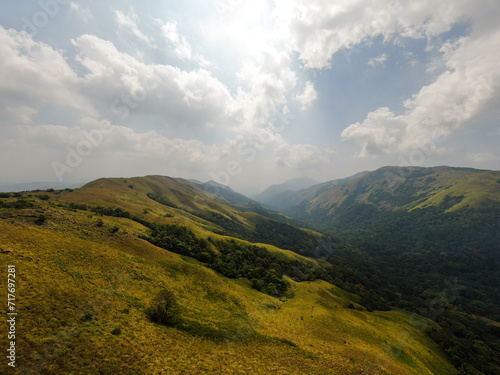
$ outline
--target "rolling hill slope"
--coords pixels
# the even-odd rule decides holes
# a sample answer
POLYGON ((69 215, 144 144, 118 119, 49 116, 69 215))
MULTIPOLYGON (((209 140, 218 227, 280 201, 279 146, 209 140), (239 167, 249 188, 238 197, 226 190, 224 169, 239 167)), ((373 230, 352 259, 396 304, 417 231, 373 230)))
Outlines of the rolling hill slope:
POLYGON ((447 334, 433 336, 448 352, 457 367, 462 367, 462 373, 497 374, 500 370, 500 334, 495 323, 484 325, 477 315, 500 322, 500 172, 448 167, 421 168, 411 167, 406 168, 386 167, 340 185, 334 182, 324 183, 296 193, 288 199, 289 205, 283 209, 284 213, 314 228, 336 236, 354 245, 356 250, 332 251, 329 259, 340 276, 337 284, 352 292, 376 296, 392 305, 418 312, 434 319, 446 328, 447 334), (428 308, 437 304, 439 308, 428 308))
POLYGON ((285 275, 286 292, 278 298, 258 291, 248 278, 235 275, 228 277, 210 268, 210 263, 163 249, 150 242, 154 230, 166 230, 166 239, 194 247, 198 244, 221 260, 228 245, 229 255, 251 250, 263 257, 256 263, 270 259, 276 268, 294 261, 309 267, 319 267, 319 262, 272 246, 258 248, 246 241, 215 232, 225 228, 199 215, 211 210, 251 230, 257 221, 271 220, 240 211, 204 196, 197 187, 182 180, 155 176, 146 178, 118 179, 101 179, 76 190, 36 192, 0 197, 0 259, 4 268, 8 263, 16 266, 18 304, 17 367, 13 374, 64 373, 137 374, 223 373, 344 374, 457 374, 445 355, 423 331, 440 328, 432 321, 404 311, 369 312, 359 304, 360 298, 322 280, 296 281, 285 275), (163 289, 171 290, 178 298, 180 324, 165 327, 148 320, 148 307, 156 294, 163 289))

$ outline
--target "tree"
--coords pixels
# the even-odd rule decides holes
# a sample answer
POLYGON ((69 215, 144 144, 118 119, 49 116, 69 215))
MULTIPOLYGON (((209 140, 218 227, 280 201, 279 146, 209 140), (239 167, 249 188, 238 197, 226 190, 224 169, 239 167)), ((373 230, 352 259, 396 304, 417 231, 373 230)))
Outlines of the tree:
POLYGON ((176 296, 172 290, 164 289, 159 292, 151 302, 150 306, 148 310, 148 314, 151 321, 157 323, 172 326, 179 322, 179 315, 180 311, 176 296))

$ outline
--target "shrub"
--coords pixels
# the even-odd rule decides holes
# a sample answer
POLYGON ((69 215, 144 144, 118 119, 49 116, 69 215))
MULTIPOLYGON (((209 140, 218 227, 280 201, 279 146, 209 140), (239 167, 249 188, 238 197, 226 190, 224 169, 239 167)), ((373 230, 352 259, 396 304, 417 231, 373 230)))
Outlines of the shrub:
POLYGON ((110 231, 113 235, 114 234, 118 232, 119 231, 119 227, 117 226, 115 226, 111 228, 110 231))
POLYGON ((43 215, 39 215, 37 219, 35 220, 35 224, 37 225, 41 225, 45 223, 46 219, 46 216, 42 214, 43 215))
POLYGON ((50 196, 48 195, 42 195, 38 196, 39 199, 45 201, 46 201, 50 200, 50 196))
POLYGON ((81 321, 85 322, 89 322, 93 320, 94 314, 92 311, 86 311, 81 319, 81 321))
POLYGON ((148 312, 149 319, 153 322, 166 325, 172 326, 178 323, 180 319, 180 311, 176 296, 171 290, 164 289, 159 292, 151 302, 148 312))
POLYGON ((122 331, 122 328, 121 327, 118 327, 114 328, 111 332, 111 334, 116 335, 120 335, 122 331))

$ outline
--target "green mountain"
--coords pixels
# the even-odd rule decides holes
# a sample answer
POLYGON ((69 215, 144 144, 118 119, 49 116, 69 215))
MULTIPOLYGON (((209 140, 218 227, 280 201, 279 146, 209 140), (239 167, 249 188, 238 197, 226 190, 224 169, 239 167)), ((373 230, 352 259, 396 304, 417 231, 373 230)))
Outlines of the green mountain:
POLYGON ((340 179, 321 184, 311 179, 300 179, 292 180, 280 185, 272 185, 263 192, 255 196, 256 200, 275 210, 283 212, 290 208, 295 206, 302 198, 304 192, 323 186, 339 186, 365 175, 370 172, 361 172, 345 179, 340 179))
POLYGON ((372 306, 379 308, 381 299, 391 305, 417 312, 439 322, 447 334, 434 333, 434 337, 448 353, 457 367, 461 367, 463 373, 477 373, 494 374, 500 372, 500 333, 496 322, 500 321, 500 172, 448 167, 422 168, 411 167, 405 168, 385 167, 345 183, 327 182, 296 193, 282 212, 314 228, 339 237, 353 245, 355 250, 332 248, 329 259, 339 276, 337 284, 350 291, 365 296, 366 301, 379 301, 372 306))
POLYGON ((107 374, 249 373, 338 374, 458 374, 443 351, 429 336, 430 332, 445 333, 433 320, 400 309, 377 311, 366 307, 366 298, 343 290, 331 283, 344 282, 332 263, 299 254, 317 253, 316 247, 348 252, 353 248, 339 240, 308 229, 300 229, 289 219, 252 202, 243 202, 241 197, 209 190, 195 182, 160 176, 135 178, 99 179, 79 189, 51 190, 0 194, 0 258, 3 270, 14 269, 16 279, 13 292, 18 319, 15 333, 16 367, 9 373, 30 374, 67 374, 74 373, 107 374))

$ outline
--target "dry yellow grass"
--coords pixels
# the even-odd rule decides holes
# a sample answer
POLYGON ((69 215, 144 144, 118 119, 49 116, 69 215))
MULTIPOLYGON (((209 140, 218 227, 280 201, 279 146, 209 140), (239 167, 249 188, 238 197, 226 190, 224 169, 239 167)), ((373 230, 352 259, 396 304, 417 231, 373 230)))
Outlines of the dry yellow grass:
MULTIPOLYGON (((71 211, 43 202, 37 202, 37 209, 0 212, 0 265, 5 270, 7 264, 16 264, 18 275, 18 303, 19 311, 17 374, 28 374, 337 374, 452 374, 456 373, 433 342, 420 332, 419 327, 433 323, 422 319, 415 320, 406 313, 396 311, 371 313, 346 308, 349 303, 357 304, 357 297, 323 281, 296 283, 290 280, 291 288, 286 298, 277 299, 251 289, 248 279, 230 280, 194 261, 160 249, 136 237, 147 230, 141 225, 128 219, 103 217, 103 226, 97 226, 98 217, 86 211, 71 211), (154 295, 163 287, 174 290, 179 299, 183 319, 226 333, 223 340, 215 340, 149 322, 144 310, 154 295), (48 220, 41 226, 33 225, 34 216, 43 212, 48 220), (121 334, 115 336, 110 332, 121 326, 121 334), (109 229, 116 225, 121 229, 113 235, 109 229)), ((130 194, 120 187, 112 197, 104 193, 92 192, 94 203, 111 205, 130 194)), ((141 206, 135 201, 124 206, 139 213, 145 208, 160 209, 152 200, 141 206)), ((175 218, 163 218, 164 222, 179 220, 192 226, 199 235, 206 236, 210 233, 192 221, 175 218)), ((89 195, 69 199, 70 193, 63 193, 51 199, 90 201, 89 195)), ((285 251, 267 246, 271 250, 288 256, 299 257, 285 251)))

